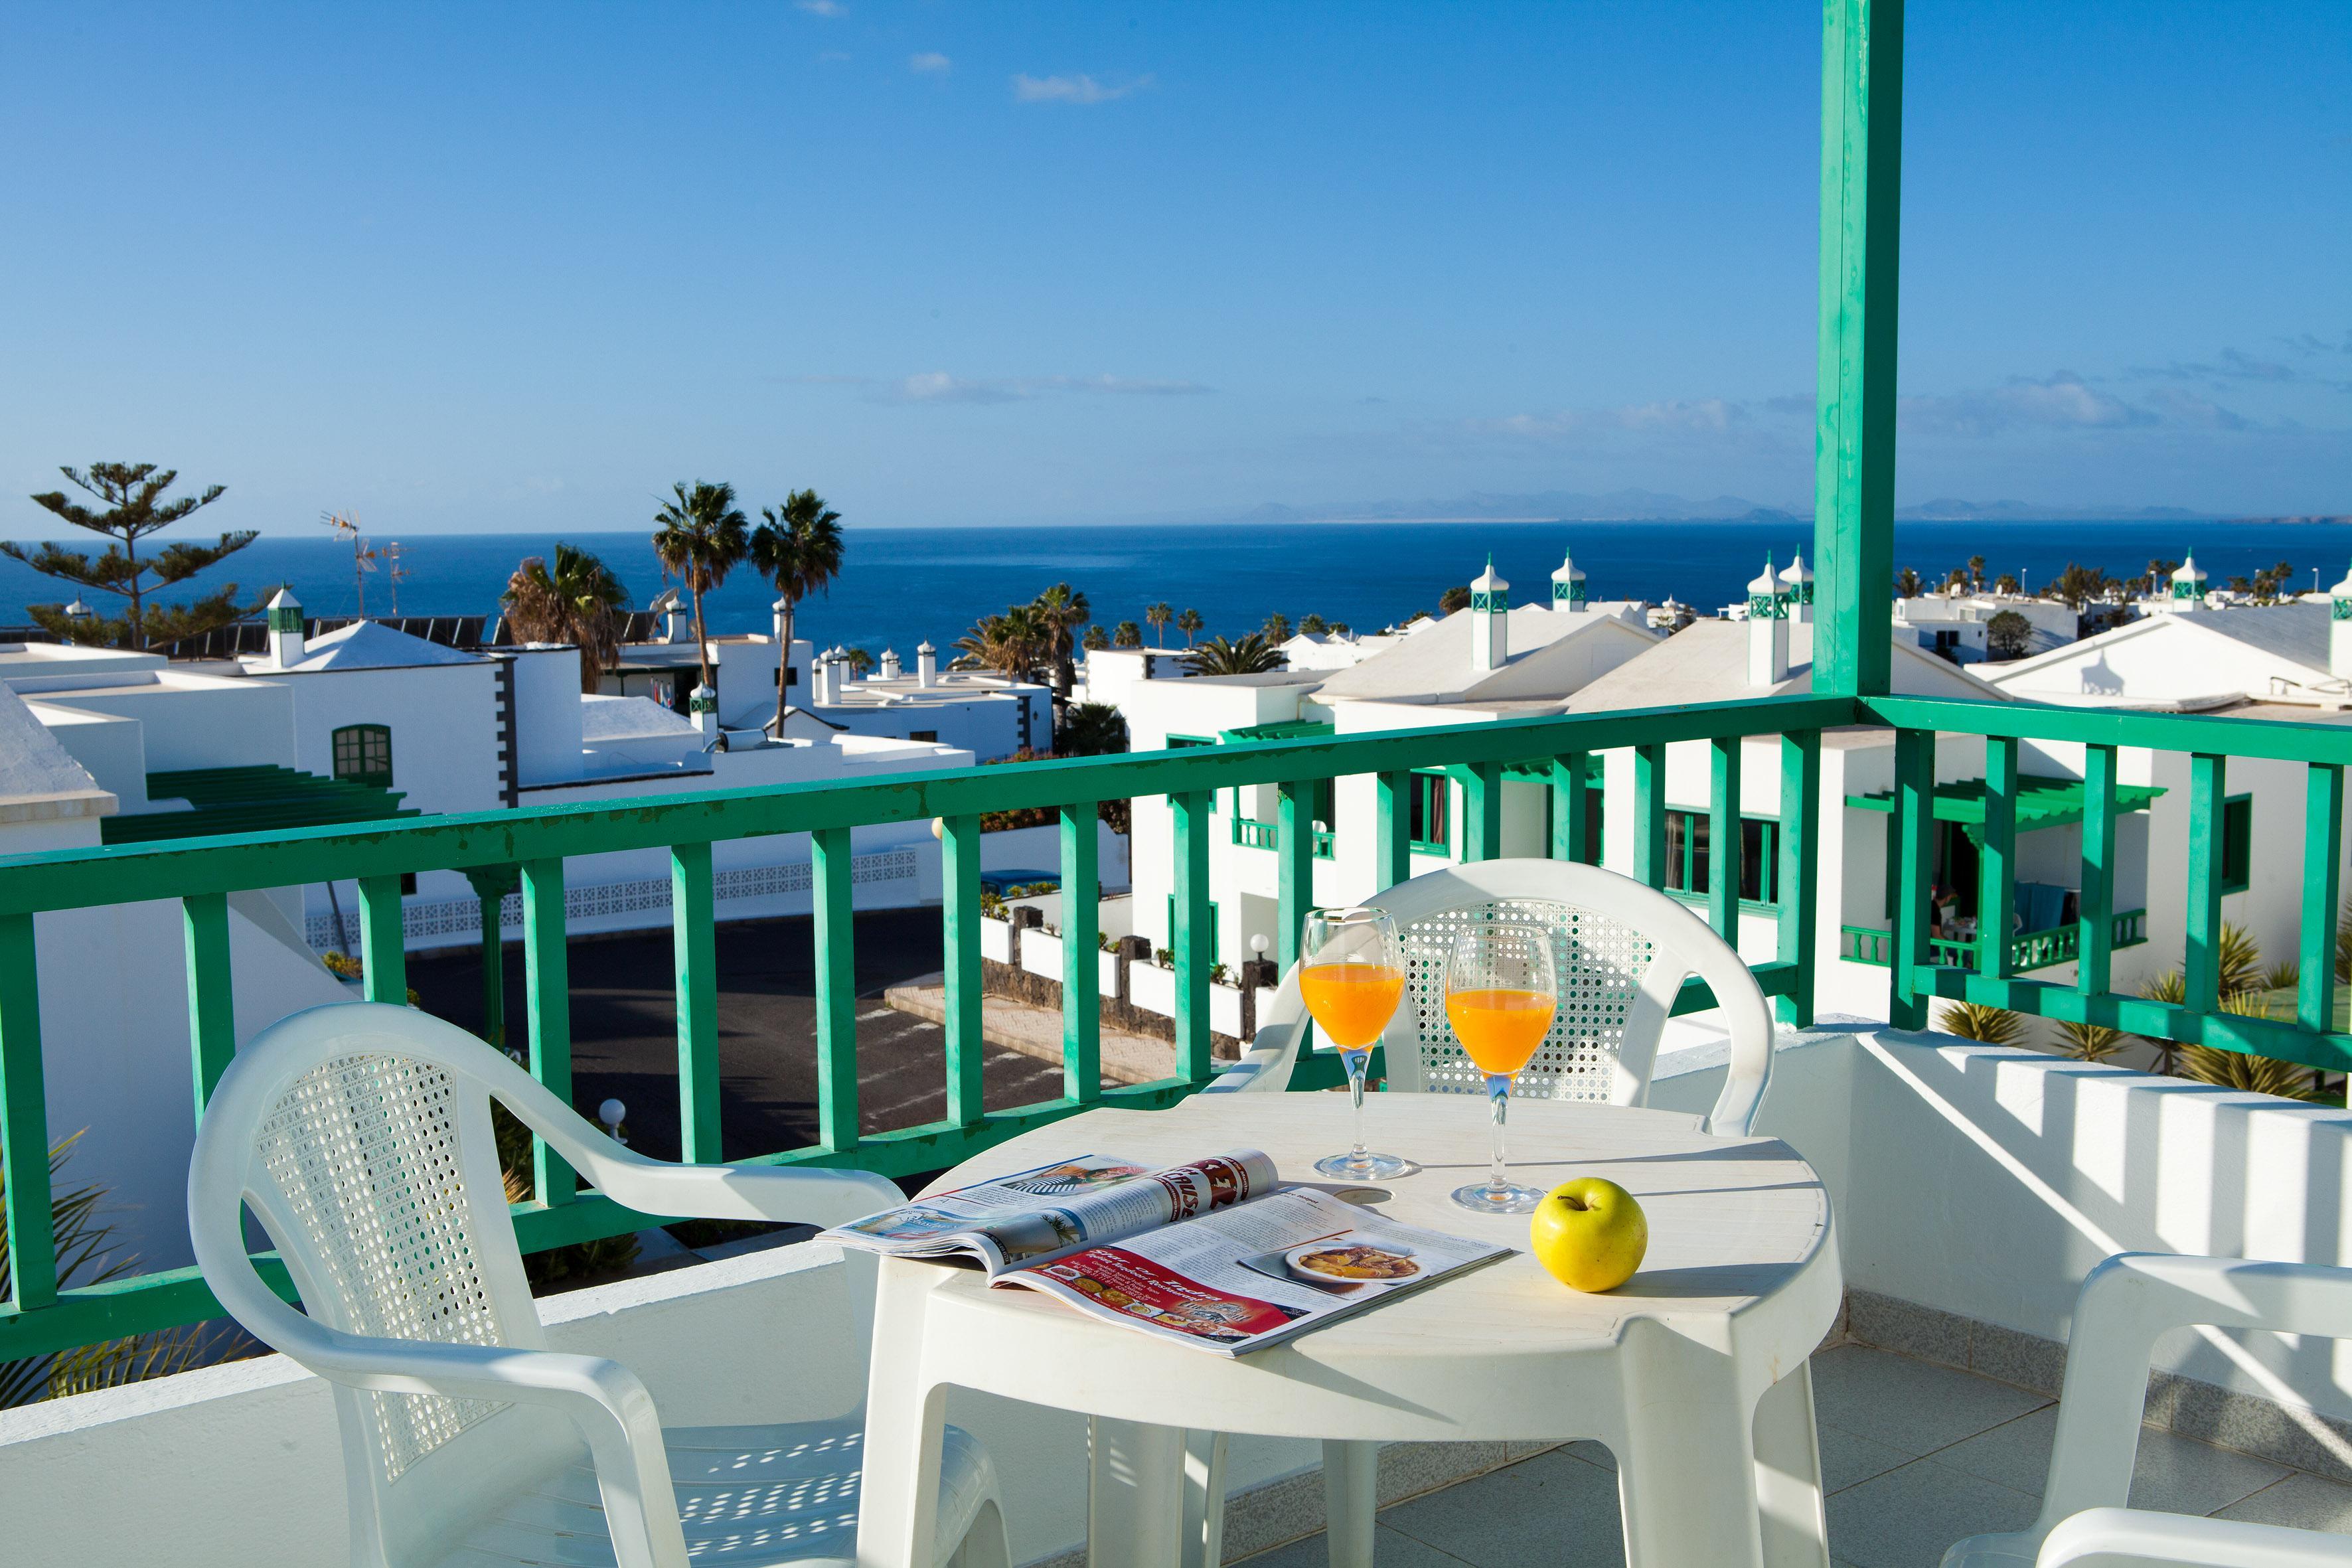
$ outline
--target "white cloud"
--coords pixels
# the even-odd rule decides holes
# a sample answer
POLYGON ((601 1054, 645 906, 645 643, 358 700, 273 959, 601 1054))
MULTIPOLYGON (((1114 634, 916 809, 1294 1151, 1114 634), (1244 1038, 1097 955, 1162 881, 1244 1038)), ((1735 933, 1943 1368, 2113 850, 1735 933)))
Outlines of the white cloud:
POLYGON ((2148 426, 2160 422, 2158 414, 2094 387, 2074 373, 2062 370, 2045 377, 2015 376, 2000 386, 1945 395, 1906 397, 1900 400, 1899 419, 1904 431, 1926 435, 1987 436, 2012 429, 2095 429, 2148 426))
POLYGON ((846 7, 837 0, 795 0, 798 8, 814 15, 829 18, 837 18, 846 14, 846 7))
POLYGON ((909 69, 917 73, 948 73, 951 68, 951 62, 949 57, 937 51, 927 51, 913 55, 909 60, 909 69))
POLYGON ((1115 100, 1150 87, 1154 79, 1150 73, 1116 85, 1101 82, 1086 74, 1037 78, 1023 73, 1013 78, 1014 97, 1020 102, 1066 102, 1088 105, 1115 100))
POLYGON ((1718 398, 1668 400, 1609 407, 1566 409, 1540 415, 1519 415, 1475 423, 1474 427, 1535 440, 1574 441, 1618 432, 1700 436, 1722 436, 1750 424, 1752 416, 1745 405, 1718 398))
POLYGON ((905 403, 999 404, 1024 400, 1056 393, 1166 396, 1195 395, 1210 393, 1210 387, 1192 382, 1148 380, 1105 375, 989 378, 961 378, 941 370, 908 375, 889 385, 888 400, 905 403))

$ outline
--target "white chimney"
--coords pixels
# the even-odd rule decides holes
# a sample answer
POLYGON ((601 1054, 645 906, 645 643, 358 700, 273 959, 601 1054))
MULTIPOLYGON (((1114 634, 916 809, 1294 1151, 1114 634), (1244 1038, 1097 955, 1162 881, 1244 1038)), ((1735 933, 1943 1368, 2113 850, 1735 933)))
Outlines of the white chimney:
POLYGON ((1790 566, 1779 574, 1780 594, 1791 622, 1811 623, 1812 619, 1813 577, 1798 552, 1790 566))
POLYGON ((792 609, 791 603, 781 596, 772 604, 772 637, 782 650, 780 654, 780 665, 790 663, 787 634, 788 617, 792 609))
POLYGON ((895 680, 900 679, 903 673, 900 660, 894 648, 886 648, 879 661, 879 677, 887 680, 895 680))
POLYGON ((1752 688, 1772 688, 1786 680, 1789 674, 1789 623, 1778 580, 1769 555, 1760 576, 1748 585, 1748 684, 1752 688))
POLYGON ((1558 613, 1583 613, 1587 607, 1585 574, 1573 565, 1572 553, 1564 553, 1562 565, 1551 576, 1551 608, 1558 613))
POLYGON ((1474 668, 1482 671, 1500 669, 1508 660, 1507 633, 1508 584, 1495 572, 1490 555, 1484 572, 1469 584, 1471 592, 1472 637, 1474 668))
POLYGON ((307 657, 302 607, 289 589, 282 587, 267 605, 267 622, 271 664, 280 669, 292 668, 307 657))
POLYGON ((666 641, 670 644, 678 644, 691 640, 691 615, 683 605, 672 602, 666 613, 666 641))
POLYGON ((2174 613, 2189 613, 2202 608, 2206 592, 2206 574, 2195 563, 2192 549, 2171 575, 2168 608, 2174 613))
POLYGON ((2347 576, 2331 588, 2330 674, 2339 679, 2352 679, 2352 569, 2347 569, 2347 576))
POLYGON ((820 705, 830 705, 836 700, 834 686, 835 671, 831 650, 820 650, 814 657, 813 667, 814 700, 820 705))
POLYGON ((938 683, 937 649, 926 639, 917 649, 919 686, 926 689, 935 687, 938 683))
POLYGON ((716 692, 707 685, 698 684, 689 696, 690 716, 707 745, 720 739, 720 730, 716 692))

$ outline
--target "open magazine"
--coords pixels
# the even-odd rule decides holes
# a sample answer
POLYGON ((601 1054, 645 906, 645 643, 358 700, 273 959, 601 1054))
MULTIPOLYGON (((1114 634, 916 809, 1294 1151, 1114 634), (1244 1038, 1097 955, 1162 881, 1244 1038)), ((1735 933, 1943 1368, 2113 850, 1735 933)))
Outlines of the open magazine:
POLYGON ((1315 1188, 1281 1183, 1267 1154, 1243 1149, 1161 1170, 1105 1155, 1085 1155, 909 1203, 822 1233, 822 1239, 898 1257, 977 1258, 992 1282, 1037 1289, 1098 1317, 1230 1356, 1262 1348, 1505 1255, 1510 1249, 1401 1225, 1315 1188))

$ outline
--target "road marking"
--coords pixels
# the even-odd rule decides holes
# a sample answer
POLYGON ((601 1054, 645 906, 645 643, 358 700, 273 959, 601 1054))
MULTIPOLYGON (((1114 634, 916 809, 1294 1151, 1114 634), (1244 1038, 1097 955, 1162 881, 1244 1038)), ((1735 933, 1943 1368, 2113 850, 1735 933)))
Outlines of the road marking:
POLYGON ((886 1006, 856 1015, 857 1021, 863 1022, 893 1016, 897 1014, 897 1009, 886 1006))

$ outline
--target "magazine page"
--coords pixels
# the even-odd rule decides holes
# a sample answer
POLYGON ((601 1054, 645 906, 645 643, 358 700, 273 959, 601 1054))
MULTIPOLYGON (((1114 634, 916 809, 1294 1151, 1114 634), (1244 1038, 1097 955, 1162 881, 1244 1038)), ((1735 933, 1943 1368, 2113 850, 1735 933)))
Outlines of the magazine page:
POLYGON ((1153 1230, 1111 1245, 1098 1245, 1006 1275, 1001 1283, 1041 1289, 1097 1316, 1219 1353, 1234 1355, 1270 1345, 1508 1254, 1511 1249, 1399 1224, 1312 1188, 1293 1186, 1184 1225, 1153 1230))
POLYGON ((1117 1156, 1088 1154, 1013 1173, 994 1181, 931 1195, 824 1232, 819 1238, 897 1256, 936 1257, 964 1253, 980 1258, 992 1276, 1225 1208, 1273 1189, 1277 1180, 1271 1158, 1257 1151, 1239 1150, 1160 1170, 1117 1156))

